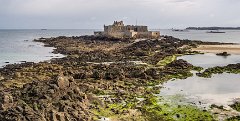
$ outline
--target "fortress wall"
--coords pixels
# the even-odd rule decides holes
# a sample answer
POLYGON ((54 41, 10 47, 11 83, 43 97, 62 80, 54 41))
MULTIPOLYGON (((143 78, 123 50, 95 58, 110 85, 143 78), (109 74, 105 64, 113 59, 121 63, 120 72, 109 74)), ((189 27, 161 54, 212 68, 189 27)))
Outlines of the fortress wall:
POLYGON ((109 36, 116 37, 117 38, 121 38, 125 36, 125 32, 110 32, 106 34, 109 36))
POLYGON ((131 37, 129 38, 137 36, 138 32, 130 31, 129 32, 125 32, 125 36, 127 37, 131 37))
POLYGON ((150 33, 153 38, 159 38, 160 36, 160 32, 158 31, 151 31, 150 33))
POLYGON ((148 27, 146 26, 129 26, 131 25, 125 26, 118 26, 111 25, 107 26, 104 26, 104 31, 107 32, 126 32, 132 30, 136 32, 148 32, 148 27))
POLYGON ((135 29, 137 29, 137 32, 148 32, 148 27, 146 26, 135 26, 135 29))
POLYGON ((146 26, 135 26, 131 25, 133 26, 127 25, 129 26, 125 26, 125 29, 126 31, 133 30, 136 32, 147 32, 148 31, 148 27, 146 26))
POLYGON ((155 32, 149 31, 151 32, 138 32, 137 35, 138 38, 159 38, 160 36, 160 32, 155 32))
POLYGON ((137 34, 137 38, 149 38, 151 35, 150 36, 149 32, 138 32, 137 34))
POLYGON ((126 31, 126 27, 124 26, 115 26, 109 25, 111 26, 104 26, 104 32, 125 32, 126 31))
POLYGON ((95 35, 110 36, 119 38, 128 37, 145 38, 159 38, 160 36, 160 32, 148 31, 148 27, 146 26, 140 26, 128 25, 124 26, 123 22, 121 20, 120 22, 114 21, 114 24, 112 25, 105 26, 104 24, 104 32, 98 32, 94 33, 95 35))

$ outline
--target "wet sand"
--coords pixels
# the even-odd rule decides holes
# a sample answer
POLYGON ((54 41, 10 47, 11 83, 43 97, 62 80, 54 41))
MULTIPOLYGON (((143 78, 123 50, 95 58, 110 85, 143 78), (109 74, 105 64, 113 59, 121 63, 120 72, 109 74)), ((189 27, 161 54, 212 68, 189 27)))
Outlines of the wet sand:
POLYGON ((240 44, 229 44, 225 45, 201 45, 197 48, 192 48, 193 51, 198 51, 206 53, 218 53, 227 52, 231 54, 240 54, 240 44))

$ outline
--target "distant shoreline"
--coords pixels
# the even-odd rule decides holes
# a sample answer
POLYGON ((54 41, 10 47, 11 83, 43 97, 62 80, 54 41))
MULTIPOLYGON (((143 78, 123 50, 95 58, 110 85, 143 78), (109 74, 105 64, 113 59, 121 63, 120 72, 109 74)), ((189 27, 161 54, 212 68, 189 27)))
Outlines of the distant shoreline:
POLYGON ((192 51, 199 51, 205 53, 219 53, 226 52, 230 54, 235 54, 239 55, 240 53, 240 44, 222 44, 218 45, 200 45, 196 48, 192 48, 192 51))
POLYGON ((185 29, 192 30, 240 30, 240 27, 189 27, 185 29))

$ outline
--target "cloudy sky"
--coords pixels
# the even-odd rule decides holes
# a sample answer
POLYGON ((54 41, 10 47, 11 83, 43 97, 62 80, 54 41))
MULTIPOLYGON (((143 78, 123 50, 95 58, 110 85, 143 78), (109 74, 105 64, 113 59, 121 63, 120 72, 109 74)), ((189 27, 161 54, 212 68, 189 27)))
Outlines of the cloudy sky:
POLYGON ((40 28, 65 29, 97 29, 102 28, 103 24, 112 24, 114 20, 124 20, 126 24, 135 24, 137 19, 137 23, 147 25, 153 29, 178 28, 184 28, 190 26, 240 26, 240 0, 0 0, 0 29, 12 28, 21 29, 27 28, 28 29, 40 28))

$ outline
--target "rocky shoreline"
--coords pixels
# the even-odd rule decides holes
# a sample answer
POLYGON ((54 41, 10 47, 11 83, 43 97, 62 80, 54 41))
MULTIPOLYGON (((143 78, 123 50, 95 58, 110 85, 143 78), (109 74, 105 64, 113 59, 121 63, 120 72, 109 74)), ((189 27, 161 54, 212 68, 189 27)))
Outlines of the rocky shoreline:
POLYGON ((42 42, 47 46, 55 47, 54 53, 60 53, 67 56, 59 59, 53 59, 47 62, 34 63, 28 62, 20 64, 11 64, 0 69, 0 120, 13 121, 27 120, 38 121, 63 121, 74 120, 79 121, 104 120, 104 118, 109 118, 112 120, 149 120, 153 121, 158 120, 197 119, 198 118, 212 120, 214 119, 210 112, 192 107, 179 106, 175 109, 179 113, 171 113, 163 110, 163 107, 157 103, 162 100, 154 95, 159 93, 161 87, 157 85, 174 78, 186 78, 192 76, 191 70, 199 70, 200 68, 194 66, 183 60, 176 60, 176 56, 187 54, 196 54, 196 51, 191 51, 191 48, 201 45, 208 44, 220 44, 222 43, 181 40, 173 37, 165 36, 160 40, 147 40, 137 41, 133 40, 91 36, 69 37, 62 36, 55 38, 40 38, 33 41, 42 42))

